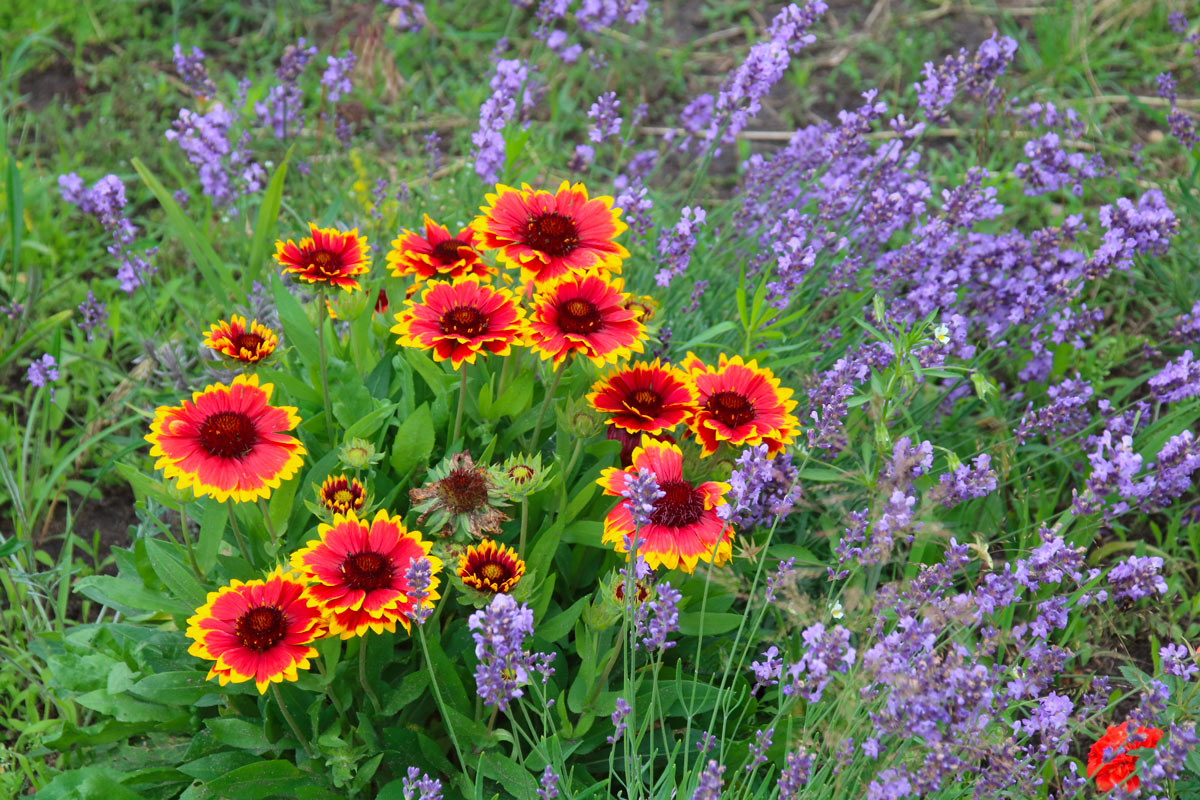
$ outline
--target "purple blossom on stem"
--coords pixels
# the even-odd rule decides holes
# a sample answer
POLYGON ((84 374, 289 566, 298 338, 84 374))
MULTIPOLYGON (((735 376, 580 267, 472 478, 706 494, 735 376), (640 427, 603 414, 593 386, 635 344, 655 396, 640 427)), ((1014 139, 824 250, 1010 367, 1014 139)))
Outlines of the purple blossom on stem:
MULTIPOLYGON (((45 353, 39 358, 32 360, 28 367, 26 378, 32 388, 41 388, 51 384, 59 379, 59 372, 56 360, 51 354, 45 353)), ((50 385, 50 399, 54 399, 54 387, 50 385)))
POLYGON ((1025 144, 1024 152, 1029 161, 1016 164, 1013 171, 1016 176, 1025 182, 1024 193, 1028 196, 1037 196, 1067 188, 1078 197, 1083 194, 1083 182, 1107 175, 1108 171, 1101 156, 1097 154, 1087 156, 1078 152, 1068 152, 1062 148, 1059 135, 1054 132, 1049 132, 1025 144))
POLYGON ((560 777, 554 772, 549 764, 547 764, 540 778, 537 793, 541 800, 552 800, 560 795, 557 786, 560 777))
POLYGON ((971 468, 961 463, 953 471, 939 475, 939 485, 930 492, 929 498, 949 508, 972 499, 985 497, 997 488, 997 474, 990 466, 990 456, 982 453, 973 459, 971 468))
POLYGON ((795 557, 790 557, 779 562, 776 570, 769 576, 764 594, 764 599, 767 604, 772 603, 783 583, 791 578, 795 571, 795 557))
POLYGON ((622 119, 619 113, 620 103, 615 92, 610 91, 600 95, 588 110, 588 118, 593 122, 588 132, 589 139, 595 143, 601 143, 607 138, 619 136, 622 119))
POLYGON ((839 624, 828 630, 823 623, 816 623, 802 631, 802 638, 807 648, 801 659, 787 668, 786 673, 792 681, 781 690, 788 696, 799 693, 811 702, 818 702, 834 671, 846 674, 855 662, 857 650, 850 645, 850 631, 839 624))
POLYGON ((519 604, 508 594, 497 594, 488 607, 473 613, 467 622, 476 643, 476 656, 479 661, 475 674, 478 694, 485 704, 505 712, 511 701, 524 695, 521 687, 529 682, 529 670, 536 670, 542 674, 544 683, 554 671, 549 665, 553 658, 552 654, 532 654, 523 649, 524 639, 533 633, 533 612, 526 604, 519 604))
POLYGON ((235 118, 222 105, 216 104, 207 113, 202 115, 187 109, 180 109, 178 118, 164 135, 166 139, 177 144, 198 173, 203 193, 212 199, 214 205, 220 207, 229 205, 235 198, 229 162, 231 150, 229 134, 235 118))
POLYGON ((416 767, 409 767, 407 771, 407 777, 402 780, 402 792, 405 800, 443 800, 442 788, 440 780, 434 779, 420 770, 416 767))
POLYGON ((642 637, 641 646, 650 651, 658 650, 663 651, 675 645, 675 641, 666 638, 679 630, 679 617, 678 604, 683 595, 666 582, 656 585, 656 598, 649 603, 649 613, 644 630, 637 631, 642 637))
POLYGON ((1032 402, 1028 405, 1015 433, 1018 443, 1025 444, 1035 432, 1044 435, 1052 443, 1059 437, 1069 438, 1080 432, 1090 423, 1092 415, 1088 407, 1093 391, 1090 383, 1078 377, 1074 379, 1065 379, 1060 383, 1049 387, 1046 392, 1051 402, 1034 412, 1032 402))
POLYGON ((426 158, 426 167, 427 175, 431 178, 440 169, 442 162, 442 153, 440 148, 441 138, 436 130, 431 130, 425 136, 423 142, 423 148, 426 158))
POLYGON ((88 341, 93 341, 97 328, 102 333, 107 330, 107 322, 108 316, 105 304, 97 301, 93 292, 89 289, 85 298, 77 308, 81 316, 78 327, 85 332, 88 341))
POLYGON ((1161 98, 1165 99, 1174 106, 1177 96, 1177 82, 1172 73, 1168 71, 1158 74, 1155 79, 1157 85, 1156 94, 1161 98))
POLYGON ((632 709, 628 702, 623 697, 618 697, 615 702, 615 709, 610 716, 612 724, 614 725, 614 733, 605 739, 610 744, 614 744, 621 739, 629 725, 624 721, 632 709))
POLYGON ((1200 343, 1200 300, 1197 300, 1188 312, 1182 313, 1169 334, 1173 339, 1189 343, 1200 343))
POLYGON ((665 265, 655 276, 655 281, 661 288, 669 286, 673 278, 683 275, 689 265, 692 252, 696 245, 695 232, 706 224, 706 211, 699 207, 685 207, 681 211, 680 219, 670 231, 660 235, 658 243, 658 252, 665 265))
POLYGON ((700 773, 695 792, 691 795, 691 800, 717 800, 721 797, 723 786, 722 776, 725 770, 724 766, 719 764, 716 760, 710 759, 700 773))
POLYGON ((327 68, 321 76, 321 84, 326 90, 329 101, 335 103, 339 101, 342 95, 349 94, 353 89, 351 77, 358 59, 352 51, 348 50, 341 58, 332 55, 326 56, 327 68))
POLYGON ((1163 558, 1156 556, 1140 556, 1134 555, 1112 567, 1106 579, 1113 590, 1112 596, 1115 602, 1133 602, 1146 597, 1166 594, 1168 587, 1160 573, 1163 565, 1163 558))
MULTIPOLYGON (((502 59, 496 62, 495 70, 489 82, 492 93, 481 105, 479 115, 479 129, 471 136, 475 149, 475 171, 480 178, 489 183, 496 182, 505 158, 504 128, 518 114, 517 97, 529 81, 529 69, 520 59, 502 59)), ((530 92, 526 89, 523 94, 522 106, 533 104, 530 92)))
POLYGON ((1148 384, 1154 391, 1157 401, 1170 403, 1179 402, 1200 395, 1200 362, 1195 361, 1193 352, 1189 350, 1184 352, 1180 357, 1169 363, 1157 374, 1149 379, 1148 384))
POLYGON ((645 244, 648 234, 652 227, 650 213, 653 207, 653 202, 648 196, 648 190, 642 182, 642 177, 634 175, 628 182, 615 199, 614 206, 623 210, 624 214, 624 219, 629 226, 630 233, 633 243, 640 245, 645 244))
POLYGON ((785 766, 781 771, 777 783, 779 791, 779 800, 799 800, 802 788, 807 784, 811 774, 813 763, 813 756, 802 747, 788 753, 785 758, 785 766))
POLYGON ((605 27, 612 27, 620 20, 629 25, 635 25, 643 19, 648 9, 648 0, 583 0, 580 8, 575 13, 576 22, 584 31, 595 31, 605 27))
POLYGON ((425 605, 424 601, 429 595, 429 591, 432 575, 432 565, 428 558, 413 558, 405 571, 405 580, 407 585, 406 594, 414 603, 413 609, 406 614, 415 624, 422 625, 431 616, 433 609, 425 605))
POLYGON ((769 457, 767 445, 749 446, 740 453, 729 480, 731 488, 727 504, 719 507, 716 512, 724 520, 740 527, 768 526, 787 516, 803 492, 798 483, 798 471, 788 454, 780 454, 773 458, 769 457))
POLYGON ((210 76, 205 63, 206 55, 197 47, 193 46, 190 54, 185 54, 181 46, 175 42, 173 49, 173 58, 175 69, 183 83, 196 94, 206 98, 212 98, 216 93, 216 87, 210 76))
POLYGON ((1184 646, 1172 643, 1160 647, 1159 654, 1162 664, 1162 669, 1164 673, 1178 677, 1187 683, 1200 669, 1195 663, 1195 659, 1184 646))
POLYGON ((755 741, 749 744, 749 753, 751 758, 745 766, 746 772, 752 772, 760 765, 766 762, 767 759, 765 753, 767 749, 771 746, 774 728, 769 727, 755 731, 755 741))
POLYGON ((914 86, 920 107, 929 121, 937 121, 944 118, 957 93, 961 90, 974 97, 986 97, 992 101, 992 85, 996 78, 1003 75, 1017 48, 1017 41, 994 33, 991 38, 981 43, 974 56, 964 48, 955 56, 947 56, 943 63, 935 66, 931 61, 924 65, 925 79, 914 86))
POLYGON ((642 467, 636 475, 625 473, 625 488, 620 494, 625 500, 635 526, 643 527, 649 524, 657 501, 665 496, 665 492, 659 489, 655 474, 647 468, 642 467))
POLYGON ((762 654, 762 661, 753 661, 749 667, 755 676, 755 683, 752 689, 752 693, 756 693, 760 688, 778 684, 784 665, 783 659, 779 657, 778 647, 771 645, 762 654))
POLYGON ((1141 785, 1140 790, 1145 796, 1156 797, 1166 796, 1166 781, 1179 781, 1184 776, 1186 763, 1191 752, 1197 743, 1197 737, 1194 723, 1189 722, 1183 725, 1171 724, 1168 728, 1168 734, 1165 742, 1160 742, 1155 749, 1154 763, 1140 770, 1141 776, 1141 785))
POLYGON ((413 0, 381 0, 384 6, 394 9, 391 16, 392 21, 398 30, 409 33, 417 33, 423 28, 427 21, 424 5, 413 0))

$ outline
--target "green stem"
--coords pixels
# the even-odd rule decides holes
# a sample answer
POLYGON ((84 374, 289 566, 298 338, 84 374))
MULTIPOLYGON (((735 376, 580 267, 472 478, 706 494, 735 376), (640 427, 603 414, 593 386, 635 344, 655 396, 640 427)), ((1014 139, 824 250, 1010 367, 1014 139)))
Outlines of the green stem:
POLYGON ((254 561, 247 547, 237 522, 234 510, 234 505, 232 501, 227 501, 226 505, 228 510, 231 525, 235 539, 242 554, 245 559, 249 564, 253 565, 254 561))
POLYGON ((310 758, 315 760, 317 757, 306 738, 301 731, 294 718, 291 714, 286 705, 279 687, 278 683, 272 683, 272 688, 274 696, 281 712, 292 731, 303 748, 310 758))
POLYGON ((525 553, 528 517, 528 499, 525 495, 521 501, 521 520, 519 541, 518 556, 524 557, 525 553))
POLYGON ((559 384, 567 362, 564 359, 555 370, 554 378, 546 394, 538 415, 531 440, 531 447, 537 450, 541 450, 538 446, 539 438, 546 413, 552 401, 559 384))
POLYGON ((328 312, 325 292, 321 290, 318 294, 317 301, 319 307, 317 317, 319 357, 319 365, 322 389, 322 395, 327 433, 332 442, 333 430, 333 419, 327 373, 325 337, 325 323, 328 312))
POLYGON ((453 435, 451 441, 452 443, 458 441, 461 430, 461 426, 466 400, 467 378, 467 373, 466 364, 460 365, 460 380, 458 404, 455 420, 453 435))
POLYGON ((270 516, 269 509, 265 500, 261 496, 258 500, 259 507, 264 519, 266 528, 268 532, 274 547, 278 552, 278 537, 270 516))
POLYGON ((328 681, 328 673, 321 659, 315 659, 316 666, 321 676, 324 690, 344 723, 350 728, 350 725, 345 713, 345 708, 342 704, 328 681))
POLYGON ((378 697, 367 678, 366 667, 367 645, 369 638, 365 635, 360 638, 360 645, 358 657, 358 672, 360 684, 371 702, 376 714, 382 713, 382 707, 378 697))
POLYGON ((206 583, 205 576, 200 568, 187 530, 188 524, 188 519, 186 513, 186 507, 181 506, 180 512, 181 520, 181 533, 192 568, 198 579, 202 584, 206 583))
POLYGON ((430 658, 424 635, 424 626, 417 625, 417 631, 427 668, 429 670, 430 682, 440 714, 443 720, 462 768, 466 771, 466 763, 452 724, 445 711, 446 706, 439 687, 435 671, 430 658))

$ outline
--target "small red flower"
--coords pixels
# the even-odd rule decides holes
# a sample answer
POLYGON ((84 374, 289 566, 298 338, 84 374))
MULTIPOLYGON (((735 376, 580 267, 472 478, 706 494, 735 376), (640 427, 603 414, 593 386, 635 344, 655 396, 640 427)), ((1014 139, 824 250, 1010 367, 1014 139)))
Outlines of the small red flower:
POLYGON ((1137 742, 1128 741, 1128 721, 1118 726, 1108 726, 1105 733, 1089 750, 1087 776, 1095 778, 1099 792, 1107 792, 1119 785, 1128 793, 1137 790, 1140 784, 1139 778, 1133 774, 1138 757, 1128 752, 1140 748, 1154 748, 1164 733, 1160 729, 1148 727, 1137 727, 1136 734, 1137 742), (1106 761, 1106 750, 1111 757, 1106 761))
POLYGON ((522 344, 525 336, 524 311, 508 289, 497 289, 481 284, 476 277, 461 279, 452 284, 435 281, 427 282, 419 299, 408 299, 406 308, 396 315, 397 324, 390 329, 402 346, 432 350, 435 361, 450 360, 455 370, 459 369, 464 361, 474 364, 478 353, 508 355, 512 346, 522 344))
POLYGON ((744 362, 740 355, 730 358, 722 354, 716 367, 707 366, 690 352, 682 365, 690 374, 696 393, 696 412, 689 425, 702 447, 702 458, 713 454, 723 440, 736 447, 766 444, 772 456, 792 442, 798 430, 798 421, 792 412, 797 405, 791 389, 781 387, 780 382, 769 368, 758 366, 755 360, 744 362))
POLYGON ((623 284, 620 278, 608 280, 605 273, 591 272, 570 274, 547 284, 536 298, 529 322, 530 348, 544 359, 552 359, 556 366, 574 352, 586 357, 599 367, 629 357, 632 352, 643 352, 644 327, 635 320, 635 313, 624 306, 628 296, 621 291, 623 284))
POLYGON ((657 359, 651 363, 632 364, 614 371, 595 383, 587 399, 593 408, 608 415, 607 424, 635 434, 642 432, 655 433, 671 429, 688 418, 695 411, 695 400, 688 376, 680 370, 660 363, 657 359))
POLYGON ((452 236, 448 229, 435 222, 426 214, 424 218, 425 236, 409 230, 403 230, 401 236, 392 242, 392 249, 385 258, 394 276, 414 275, 420 280, 438 279, 445 280, 455 280, 462 277, 475 276, 486 282, 490 280, 490 269, 481 259, 475 249, 475 232, 468 226, 452 236))
POLYGON ((370 249, 366 237, 359 237, 356 229, 346 232, 330 228, 319 228, 313 223, 309 223, 310 235, 297 243, 291 240, 277 241, 275 259, 283 268, 283 272, 295 274, 303 282, 327 284, 351 292, 362 288, 355 277, 366 273, 369 267, 367 257, 370 249))
POLYGON ((205 334, 204 344, 215 352, 231 360, 249 364, 256 363, 264 359, 274 351, 278 342, 276 334, 270 329, 254 320, 248 325, 244 317, 234 314, 230 320, 213 323, 209 332, 205 334))

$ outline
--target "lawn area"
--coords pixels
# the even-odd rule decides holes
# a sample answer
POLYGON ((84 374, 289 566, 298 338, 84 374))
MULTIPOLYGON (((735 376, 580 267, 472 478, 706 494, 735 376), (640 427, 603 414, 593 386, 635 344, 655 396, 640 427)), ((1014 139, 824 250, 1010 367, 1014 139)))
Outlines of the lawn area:
POLYGON ((0 11, 0 794, 67 800, 269 800, 273 798, 737 800, 1199 798, 1200 436, 1200 3, 1139 0, 798 0, 793 4, 711 0, 86 2, 13 0, 0 11))

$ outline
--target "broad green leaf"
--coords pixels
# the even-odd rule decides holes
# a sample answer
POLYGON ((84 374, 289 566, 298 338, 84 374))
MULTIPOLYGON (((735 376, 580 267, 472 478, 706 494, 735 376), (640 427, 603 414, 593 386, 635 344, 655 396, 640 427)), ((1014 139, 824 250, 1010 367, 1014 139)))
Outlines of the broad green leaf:
POLYGON ((207 593, 194 574, 180 559, 187 556, 181 553, 178 547, 161 539, 149 539, 145 541, 147 555, 158 577, 177 599, 195 609, 203 604, 207 593))
POLYGON ((273 294, 287 344, 294 348, 302 362, 311 369, 318 365, 319 349, 318 337, 313 324, 299 302, 286 288, 277 277, 271 280, 273 294))
POLYGON ((205 724, 212 732, 215 739, 219 742, 238 749, 260 754, 272 748, 272 743, 267 739, 261 722, 253 722, 243 719, 231 717, 205 719, 205 724))
POLYGON ((207 574, 215 565, 228 518, 228 513, 226 505, 209 499, 201 517, 200 531, 196 549, 197 560, 202 570, 207 574))
POLYGON ((395 436, 390 463, 397 477, 407 476, 416 466, 427 461, 433 450, 435 439, 434 426, 428 404, 424 402, 416 411, 402 422, 395 436))
POLYGON ((148 700, 169 705, 192 705, 204 695, 219 691, 217 683, 206 680, 207 672, 198 670, 193 671, 175 671, 153 674, 141 679, 129 689, 129 693, 148 700))
POLYGON ((247 265, 252 274, 256 274, 267 260, 269 243, 273 236, 281 205, 284 182, 291 153, 289 149, 274 173, 265 191, 253 231, 247 265))
POLYGON ((508 758, 495 751, 486 751, 482 757, 482 769, 484 773, 496 780, 506 791, 510 797, 535 797, 537 789, 537 783, 528 771, 508 758))
POLYGON ((211 781, 224 775, 236 769, 259 761, 258 757, 250 753, 239 751, 223 751, 191 761, 180 766, 178 771, 203 781, 211 781))
POLYGON ((315 775, 301 770, 288 760, 278 759, 250 764, 236 769, 208 783, 207 788, 220 797, 227 797, 239 800, 261 800, 272 796, 297 797, 300 790, 314 787, 320 781, 315 775))
POLYGON ((76 591, 103 604, 116 607, 120 610, 146 611, 181 616, 190 616, 194 611, 195 607, 165 596, 160 592, 151 591, 141 584, 106 575, 84 577, 75 583, 76 591))

